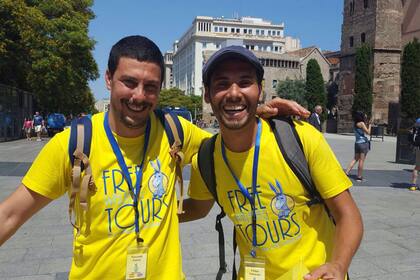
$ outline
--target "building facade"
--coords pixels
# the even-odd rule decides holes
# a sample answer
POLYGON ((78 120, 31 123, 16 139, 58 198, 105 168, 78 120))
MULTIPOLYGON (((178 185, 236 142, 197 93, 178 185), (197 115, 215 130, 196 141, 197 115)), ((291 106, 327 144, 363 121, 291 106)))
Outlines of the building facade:
POLYGON ((401 31, 402 29, 402 44, 404 45, 416 38, 420 40, 420 0, 402 0, 403 8, 403 17, 402 26, 401 31))
POLYGON ((398 105, 400 92, 400 67, 401 45, 402 1, 394 0, 344 0, 344 6, 342 32, 340 66, 339 86, 338 107, 338 132, 347 132, 351 131, 353 126, 351 114, 351 109, 354 95, 355 71, 355 57, 356 49, 363 44, 367 44, 372 47, 373 53, 373 94, 372 117, 376 123, 385 124, 395 126, 397 121, 394 115, 391 119, 389 113, 398 105))
POLYGON ((215 51, 225 46, 232 45, 241 45, 251 50, 267 53, 282 54, 288 51, 296 50, 300 48, 300 43, 299 39, 284 36, 284 24, 273 24, 269 21, 260 18, 244 17, 237 19, 217 18, 202 16, 197 16, 189 28, 180 39, 174 43, 173 52, 173 61, 172 68, 173 82, 172 86, 179 88, 187 94, 201 95, 203 91, 201 73, 204 60, 203 56, 203 52, 208 51, 215 51))

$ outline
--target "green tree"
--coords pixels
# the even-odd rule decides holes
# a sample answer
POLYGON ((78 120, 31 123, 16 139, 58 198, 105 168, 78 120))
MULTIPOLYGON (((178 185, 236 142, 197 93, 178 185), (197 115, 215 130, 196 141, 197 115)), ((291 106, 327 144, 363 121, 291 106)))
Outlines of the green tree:
POLYGON ((356 50, 356 62, 355 66, 356 70, 355 77, 355 93, 353 101, 352 110, 353 113, 357 111, 362 111, 370 117, 372 110, 372 95, 373 89, 372 78, 373 74, 372 57, 372 52, 371 48, 367 45, 363 45, 356 50))
POLYGON ((305 98, 308 104, 308 108, 311 112, 316 105, 321 105, 324 109, 325 113, 326 99, 326 91, 325 86, 320 67, 318 63, 315 59, 309 59, 306 70, 306 94, 305 98))
POLYGON ((402 58, 401 73, 401 98, 400 100, 402 117, 410 123, 412 124, 414 120, 420 116, 420 44, 418 40, 414 38, 414 41, 410 42, 405 46, 402 58))
POLYGON ((305 98, 306 91, 305 88, 305 81, 303 80, 293 80, 287 79, 284 81, 280 81, 276 89, 276 92, 279 97, 290 100, 293 100, 305 107, 307 107, 307 102, 305 98))
POLYGON ((202 105, 202 101, 201 96, 185 95, 183 91, 177 88, 171 88, 169 89, 165 89, 161 90, 159 100, 159 106, 163 108, 164 107, 172 106, 173 107, 183 107, 189 110, 195 118, 195 114, 199 114, 201 110, 202 105))
POLYGON ((88 112, 93 107, 94 99, 87 82, 98 77, 98 70, 92 54, 95 42, 88 35, 88 23, 94 16, 90 8, 94 0, 31 0, 1 0, 0 7, 0 82, 20 88, 34 93, 40 110, 47 111, 58 111, 63 113, 88 112))

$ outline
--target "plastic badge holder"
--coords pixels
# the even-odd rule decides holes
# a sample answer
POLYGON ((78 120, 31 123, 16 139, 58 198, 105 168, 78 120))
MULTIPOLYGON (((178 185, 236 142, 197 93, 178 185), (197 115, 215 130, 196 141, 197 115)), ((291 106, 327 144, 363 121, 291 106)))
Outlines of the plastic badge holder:
POLYGON ((128 249, 127 254, 126 278, 128 280, 146 279, 147 260, 148 250, 148 246, 143 246, 137 245, 128 249))
POLYGON ((261 257, 259 257, 245 256, 244 260, 245 274, 245 280, 265 280, 265 259, 261 257))

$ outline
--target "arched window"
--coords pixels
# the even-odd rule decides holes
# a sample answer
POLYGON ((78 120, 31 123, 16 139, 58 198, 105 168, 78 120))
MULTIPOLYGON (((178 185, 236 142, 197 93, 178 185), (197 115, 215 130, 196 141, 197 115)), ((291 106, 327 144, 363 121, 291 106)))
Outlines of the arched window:
POLYGON ((352 0, 350 1, 350 5, 349 9, 350 7, 349 11, 350 15, 353 15, 354 14, 355 4, 354 0, 352 0))
POLYGON ((365 33, 361 33, 361 42, 364 43, 365 43, 366 39, 366 34, 365 33))
POLYGON ((369 0, 364 0, 364 9, 367 9, 369 6, 369 0))

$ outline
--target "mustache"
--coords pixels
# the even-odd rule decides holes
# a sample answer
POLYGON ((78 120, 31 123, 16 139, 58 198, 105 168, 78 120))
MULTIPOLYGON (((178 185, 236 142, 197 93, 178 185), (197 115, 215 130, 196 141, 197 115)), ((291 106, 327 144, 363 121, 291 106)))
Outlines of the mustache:
POLYGON ((153 104, 149 102, 145 101, 138 102, 133 100, 134 99, 124 99, 123 102, 130 105, 140 106, 151 107, 153 106, 153 104))

